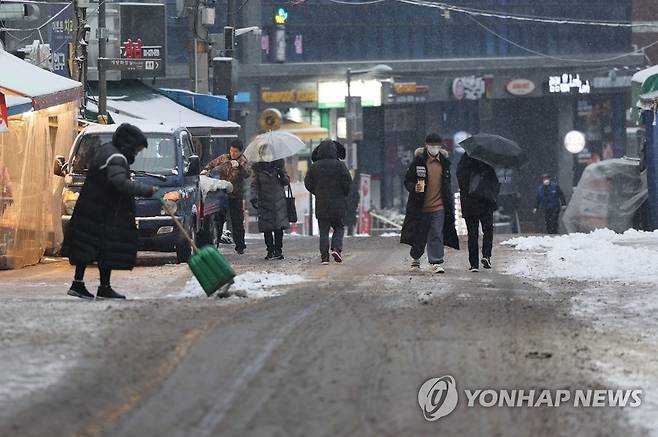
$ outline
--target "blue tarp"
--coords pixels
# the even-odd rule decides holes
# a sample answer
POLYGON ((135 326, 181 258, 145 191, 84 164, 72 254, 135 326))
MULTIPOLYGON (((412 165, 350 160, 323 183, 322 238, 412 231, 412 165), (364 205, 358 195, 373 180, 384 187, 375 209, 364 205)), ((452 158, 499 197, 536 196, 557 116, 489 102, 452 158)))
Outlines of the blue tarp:
POLYGON ((159 91, 171 99, 188 108, 205 115, 224 121, 228 121, 228 99, 222 96, 209 95, 197 93, 185 90, 175 89, 167 89, 163 88, 159 91))

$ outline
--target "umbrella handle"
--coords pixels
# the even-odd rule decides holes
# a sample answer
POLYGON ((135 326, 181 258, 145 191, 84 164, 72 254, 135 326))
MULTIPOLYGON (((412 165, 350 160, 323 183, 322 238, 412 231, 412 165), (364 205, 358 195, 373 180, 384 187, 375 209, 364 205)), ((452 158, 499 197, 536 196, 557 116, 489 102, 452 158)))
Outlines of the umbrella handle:
POLYGON ((169 209, 166 205, 164 198, 160 198, 160 202, 162 206, 164 211, 171 217, 176 225, 183 235, 188 241, 193 249, 195 253, 198 252, 198 248, 196 244, 189 235, 180 222, 175 216, 169 209))

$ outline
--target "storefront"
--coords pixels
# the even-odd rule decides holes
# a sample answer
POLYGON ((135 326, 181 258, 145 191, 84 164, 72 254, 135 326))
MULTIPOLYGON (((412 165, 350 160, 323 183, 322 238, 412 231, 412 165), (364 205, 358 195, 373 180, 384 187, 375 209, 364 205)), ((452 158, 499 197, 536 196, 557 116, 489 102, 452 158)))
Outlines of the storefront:
POLYGON ((3 74, 0 80, 0 112, 2 121, 0 125, 0 269, 17 268, 37 263, 46 252, 57 250, 62 241, 61 214, 61 196, 63 180, 52 175, 52 167, 55 155, 67 155, 78 131, 77 116, 82 90, 81 84, 36 67, 0 50, 0 63, 3 67, 3 74))

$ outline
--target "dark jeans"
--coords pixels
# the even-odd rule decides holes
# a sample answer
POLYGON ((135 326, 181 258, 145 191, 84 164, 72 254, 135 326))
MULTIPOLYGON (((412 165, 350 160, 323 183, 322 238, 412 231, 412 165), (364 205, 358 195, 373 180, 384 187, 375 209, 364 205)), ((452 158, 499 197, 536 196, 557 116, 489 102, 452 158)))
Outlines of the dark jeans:
MULTIPOLYGON (((246 249, 245 240, 244 215, 243 206, 243 198, 235 198, 229 197, 228 202, 229 208, 228 213, 230 218, 231 224, 232 237, 234 241, 236 250, 242 249, 246 249)), ((225 214, 218 213, 215 218, 219 237, 221 236, 226 218, 225 214)))
POLYGON ((282 254, 283 240, 283 230, 279 230, 275 231, 264 232, 264 237, 267 249, 268 254, 276 254, 274 255, 282 254))
POLYGON ((331 241, 331 249, 334 249, 338 251, 342 251, 343 245, 344 229, 343 219, 318 219, 319 230, 320 234, 320 251, 322 256, 329 256, 329 232, 330 228, 333 228, 333 235, 331 241))
POLYGON ((557 234, 558 232, 559 219, 560 209, 548 209, 544 211, 544 215, 546 227, 546 232, 549 234, 557 234))
POLYGON ((493 211, 489 211, 480 215, 465 217, 465 221, 467 226, 468 239, 469 262, 471 267, 479 267, 479 227, 481 223, 483 233, 482 256, 484 258, 490 258, 492 254, 493 236, 493 211))

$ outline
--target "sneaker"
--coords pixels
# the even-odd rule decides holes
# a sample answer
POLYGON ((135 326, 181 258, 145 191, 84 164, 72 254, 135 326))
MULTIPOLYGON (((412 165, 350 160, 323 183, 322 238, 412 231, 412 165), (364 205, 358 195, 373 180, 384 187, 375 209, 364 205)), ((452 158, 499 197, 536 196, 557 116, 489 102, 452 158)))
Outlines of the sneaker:
POLYGON ((282 252, 278 252, 273 254, 272 259, 277 260, 283 260, 284 258, 284 256, 282 252))
POLYGON ((265 258, 263 259, 267 261, 275 259, 274 258, 274 257, 273 253, 269 252, 268 252, 265 258))
POLYGON ((437 274, 441 274, 445 273, 445 270, 443 266, 439 264, 432 264, 430 269, 432 273, 437 274))
POLYGON ((340 263, 344 262, 341 254, 341 251, 339 250, 332 249, 331 254, 335 262, 340 263))
POLYGON ((321 264, 324 265, 328 265, 330 260, 329 255, 322 255, 321 258, 321 264))
POLYGON ((410 269, 412 271, 420 271, 420 260, 418 259, 413 259, 410 269))
POLYGON ((71 286, 67 293, 70 296, 76 297, 89 300, 93 300, 94 296, 86 288, 84 282, 80 281, 73 281, 71 286))
POLYGON ((470 267, 469 271, 473 273, 475 273, 479 272, 478 268, 476 267, 470 267))
POLYGON ((236 248, 235 251, 238 255, 243 255, 245 251, 245 249, 243 248, 236 248))
POLYGON ((99 286, 97 292, 96 298, 99 299, 125 299, 125 296, 120 294, 113 290, 111 286, 99 286))
POLYGON ((484 269, 492 269, 491 262, 490 258, 482 258, 481 262, 484 269))

